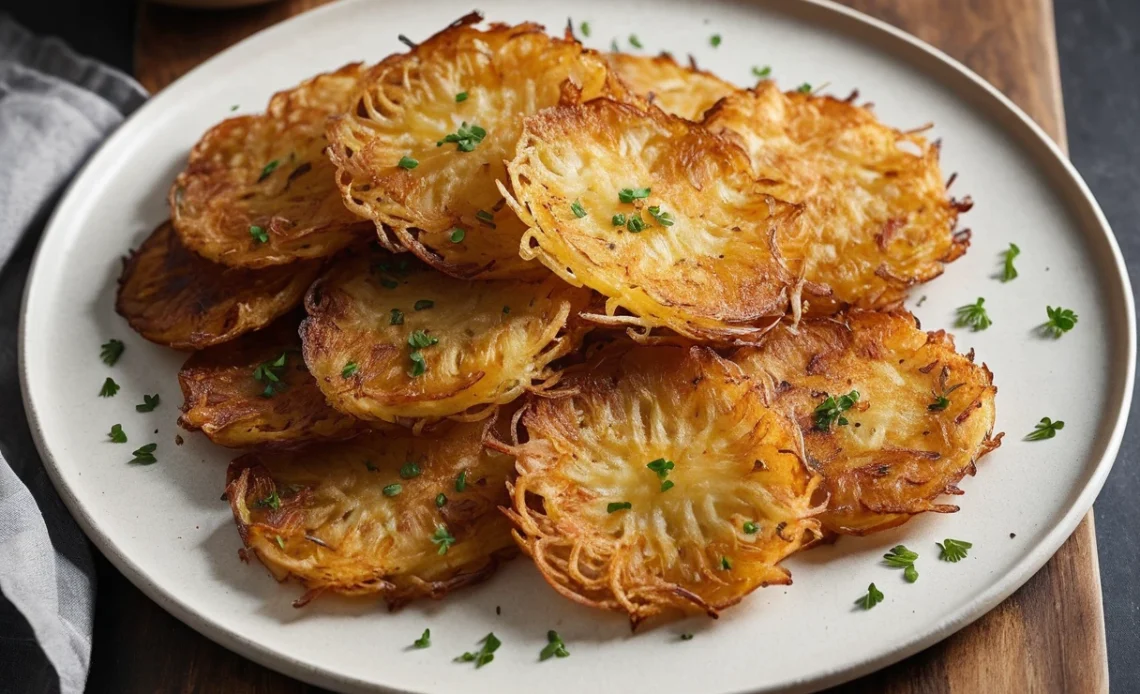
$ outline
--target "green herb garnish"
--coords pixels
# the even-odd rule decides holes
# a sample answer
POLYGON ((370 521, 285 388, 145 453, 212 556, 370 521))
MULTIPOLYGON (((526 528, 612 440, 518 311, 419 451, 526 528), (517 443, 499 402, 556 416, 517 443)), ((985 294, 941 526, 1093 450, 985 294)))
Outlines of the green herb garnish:
POLYGON ((711 46, 715 48, 719 46, 722 42, 722 38, 720 34, 715 34, 710 37, 709 42, 711 46))
POLYGON ((440 493, 436 495, 435 504, 437 508, 441 508, 447 503, 447 499, 446 494, 440 493))
POLYGON ((680 640, 684 641, 688 641, 694 639, 694 634, 690 633, 683 633, 679 635, 680 640))
POLYGON ((663 458, 659 458, 647 464, 646 467, 655 472, 660 479, 666 479, 669 473, 669 471, 675 468, 675 464, 671 461, 667 460, 663 458))
POLYGON ((745 534, 756 534, 759 530, 759 525, 752 521, 747 521, 743 524, 742 529, 745 534))
POLYGON ((456 227, 451 230, 450 238, 451 242, 456 243, 461 243, 465 238, 466 233, 464 229, 456 227))
POLYGON ((458 151, 467 152, 473 151, 476 147, 486 136, 486 130, 475 124, 469 125, 464 121, 456 132, 447 135, 441 140, 437 141, 437 147, 441 147, 446 143, 456 143, 458 151))
POLYGON ((629 43, 635 48, 640 49, 644 47, 641 42, 637 36, 632 33, 629 37, 629 43))
POLYGON ((285 388, 285 384, 280 379, 286 364, 287 352, 283 352, 277 359, 265 362, 257 366, 253 372, 252 375, 255 380, 266 384, 265 389, 261 392, 262 397, 271 397, 285 388))
POLYGON ((771 73, 771 67, 766 65, 761 68, 754 66, 751 69, 752 74, 759 79, 765 79, 769 77, 771 73))
POLYGON ((409 336, 407 340, 408 345, 414 349, 421 349, 438 344, 438 339, 429 335, 421 328, 412 332, 409 336))
POLYGON ((947 367, 943 367, 940 373, 939 385, 940 391, 933 392, 934 398, 932 403, 928 405, 928 411, 943 411, 947 409, 951 403, 949 396, 956 390, 966 384, 963 383, 955 384, 951 386, 947 386, 947 381, 949 370, 947 367))
POLYGON ((564 658, 570 655, 562 639, 556 631, 550 630, 547 635, 548 643, 540 652, 540 661, 545 661, 552 657, 564 658))
POLYGON ((904 569, 904 579, 911 583, 915 582, 918 577, 918 573, 914 566, 914 563, 920 555, 908 549, 903 545, 898 545, 891 549, 889 553, 884 555, 884 560, 887 565, 893 568, 900 568, 904 569))
POLYGON ((984 307, 984 298, 979 297, 976 303, 962 306, 957 309, 957 320, 956 325, 959 327, 969 327, 974 331, 979 331, 988 328, 992 323, 984 307))
POLYGON ((406 155, 401 157, 397 165, 400 168, 407 170, 415 169, 419 164, 418 160, 406 155))
POLYGON ((414 351, 410 353, 409 358, 412 364, 407 373, 408 373, 410 377, 417 377, 423 375, 426 371, 426 360, 420 351, 414 351))
POLYGON ((848 394, 837 397, 829 396, 819 405, 814 409, 815 429, 822 431, 828 431, 834 423, 844 427, 850 422, 841 414, 852 408, 860 397, 858 391, 852 390, 848 394))
POLYGON ((501 641, 492 633, 490 633, 480 641, 482 645, 478 653, 466 652, 454 660, 457 662, 474 662, 477 669, 493 661, 495 652, 500 647, 501 641))
POLYGON ((580 25, 580 29, 583 36, 588 37, 590 36, 590 25, 588 21, 583 21, 580 25))
POLYGON ((384 496, 390 497, 394 497, 398 495, 402 492, 402 484, 395 483, 383 487, 382 492, 384 496))
POLYGON ((633 233, 639 233, 649 226, 644 221, 639 213, 636 213, 628 218, 627 227, 628 230, 633 233))
POLYGON ((632 502, 610 502, 607 506, 607 513, 611 514, 621 510, 628 510, 632 508, 632 502))
POLYGON ((1078 316, 1072 310, 1059 307, 1054 308, 1047 306, 1047 311, 1048 321, 1041 327, 1046 334, 1055 338, 1059 338, 1074 327, 1078 321, 1078 316))
POLYGON ((572 212, 576 218, 582 218, 586 216, 587 212, 581 204, 579 200, 575 200, 570 206, 572 212))
POLYGON ((404 316, 403 312, 399 309, 393 308, 390 312, 390 325, 402 325, 404 322, 404 316))
POLYGON ((275 541, 279 548, 283 550, 285 549, 285 543, 283 539, 280 535, 275 535, 275 541))
POLYGON ((660 206, 651 206, 648 209, 649 214, 662 226, 667 227, 674 225, 674 221, 670 213, 661 211, 660 206))
POLYGON ((462 103, 468 99, 469 95, 467 91, 463 91, 455 94, 455 101, 458 103, 462 103))
POLYGON ((810 83, 806 83, 806 82, 797 87, 796 91, 800 93, 806 94, 810 94, 812 91, 812 87, 810 83))
POLYGON ((127 442, 127 436, 123 430, 121 424, 114 424, 111 429, 108 435, 111 442, 116 443, 123 443, 127 442))
POLYGON ((483 210, 478 210, 475 215, 477 220, 492 228, 497 227, 494 223, 494 216, 490 213, 483 210))
POLYGON ((272 160, 265 165, 262 170, 258 179, 258 183, 269 177, 279 166, 279 160, 272 160))
POLYGON ((430 636, 430 629, 425 629, 420 637, 413 642, 414 648, 423 649, 430 647, 431 643, 430 636))
POLYGON ((263 227, 255 225, 250 225, 249 230, 250 236, 257 242, 263 244, 269 242, 269 235, 263 227))
POLYGON ((450 533, 445 526, 439 525, 436 529, 431 539, 433 543, 439 546, 437 554, 442 555, 446 554, 449 548, 456 543, 456 539, 450 533))
POLYGON ((458 475, 456 479, 455 485, 455 489, 457 492, 461 492, 465 491, 467 484, 467 471, 463 469, 458 475))
POLYGON ((152 412, 160 403, 160 397, 157 393, 153 396, 144 394, 143 397, 144 402, 135 406, 136 412, 152 412))
POLYGON ((1010 243, 1008 250, 1003 252, 1004 258, 1004 266, 1001 278, 1002 282, 1008 282, 1018 277, 1018 273, 1013 264, 1014 259, 1019 255, 1020 249, 1016 244, 1010 243))
POLYGON ((402 479, 411 479, 419 476, 422 472, 420 466, 414 462, 408 461, 400 469, 399 474, 402 479))
POLYGON ((667 480, 662 482, 660 488, 660 492, 665 492, 674 487, 675 483, 671 480, 667 480))
POLYGON ((871 583, 868 587, 866 594, 855 601, 855 604, 861 607, 865 610, 869 610, 884 600, 884 594, 876 588, 875 584, 871 583))
POLYGON ((121 341, 116 339, 112 339, 102 345, 100 355, 102 361, 108 366, 112 366, 119 360, 125 349, 125 344, 121 341))
POLYGON ((269 496, 259 500, 254 504, 258 507, 267 508, 274 510, 280 510, 280 498, 278 493, 275 489, 269 496))
POLYGON ((936 543, 940 550, 940 554, 939 558, 944 561, 955 563, 966 557, 970 548, 972 548, 972 543, 951 539, 947 539, 942 543, 936 543))
POLYGON ((613 226, 618 227, 625 225, 627 221, 626 215, 622 213, 617 214, 613 215, 611 221, 613 226))
POLYGON ((157 443, 149 443, 131 452, 134 457, 130 462, 132 464, 149 465, 157 462, 154 453, 157 447, 157 443))
POLYGON ((722 570, 730 570, 734 567, 731 561, 727 556, 722 556, 720 560, 720 566, 722 570))
POLYGON ((1034 431, 1030 432, 1024 439, 1028 441, 1036 441, 1054 438, 1057 431, 1064 429, 1064 422, 1060 420, 1054 421, 1047 417, 1043 417, 1038 424, 1035 425, 1034 431))
POLYGON ((120 386, 111 378, 107 376, 100 390, 99 395, 101 397, 113 397, 120 390, 120 386))
POLYGON ((415 311, 420 311, 428 309, 434 307, 434 300, 421 299, 416 301, 413 307, 415 311))
POLYGON ((647 188, 624 188, 619 191, 619 201, 622 203, 631 203, 636 199, 643 199, 648 198, 651 192, 651 188, 645 187, 647 188))

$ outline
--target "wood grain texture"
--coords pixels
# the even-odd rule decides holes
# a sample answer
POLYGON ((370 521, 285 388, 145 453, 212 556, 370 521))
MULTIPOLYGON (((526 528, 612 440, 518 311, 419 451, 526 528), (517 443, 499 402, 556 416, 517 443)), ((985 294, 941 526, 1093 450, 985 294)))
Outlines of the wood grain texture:
MULTIPOLYGON (((1091 512, 1052 560, 1012 597, 978 621, 939 644, 897 664, 833 690, 841 693, 926 694, 973 694, 987 692, 1107 692, 1108 678, 1100 584, 1091 512)), ((100 560, 93 667, 87 690, 131 693, 220 691, 255 694, 324 692, 259 666, 201 637, 148 600, 105 561, 100 560)), ((906 30, 964 62, 1013 99, 1064 147, 1065 133, 1051 0, 840 0, 850 6, 906 30)), ((146 4, 140 6, 136 47, 136 77, 150 90, 157 91, 200 62, 254 32, 307 9, 324 4, 324 0, 283 0, 266 6, 227 12, 193 12, 146 4)))

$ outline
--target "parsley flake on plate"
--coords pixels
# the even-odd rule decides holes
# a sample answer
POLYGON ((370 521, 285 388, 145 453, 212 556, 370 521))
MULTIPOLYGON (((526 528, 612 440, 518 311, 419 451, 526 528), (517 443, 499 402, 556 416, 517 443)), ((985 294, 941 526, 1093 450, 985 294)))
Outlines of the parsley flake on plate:
POLYGON ((548 643, 540 652, 539 661, 544 661, 553 657, 562 658, 568 657, 570 654, 561 638, 557 632, 553 630, 549 630, 547 635, 548 643))
POLYGON ((477 669, 493 661, 494 657, 494 653, 501 645, 501 641, 491 632, 479 642, 482 644, 480 650, 476 652, 466 652, 459 657, 455 658, 455 662, 474 662, 477 669))
POLYGON ((771 74, 771 67, 766 65, 762 67, 753 66, 751 69, 752 75, 760 79, 764 79, 768 78, 771 74))
POLYGON ((158 445, 155 442, 144 445, 132 452, 134 458, 129 462, 132 464, 149 465, 157 462, 154 453, 158 445))
POLYGON ((988 328, 992 323, 984 306, 984 298, 979 297, 975 304, 963 305, 957 309, 957 316, 956 325, 959 327, 969 327, 975 332, 988 328))
POLYGON ((1078 316, 1072 310, 1063 308, 1059 306, 1055 308, 1047 306, 1047 312, 1048 320, 1042 327, 1043 331, 1054 338, 1058 338, 1072 329, 1073 329, 1078 321, 1078 316))
POLYGON ((125 344, 121 341, 116 339, 112 339, 102 345, 101 346, 100 358, 107 366, 112 366, 119 360, 125 349, 125 344))
POLYGON ((108 435, 111 442, 116 443, 123 443, 127 442, 127 436, 123 430, 121 424, 114 424, 111 429, 108 435))
POLYGON ((1037 441, 1054 438, 1057 431, 1064 429, 1064 422, 1060 420, 1055 421, 1047 417, 1043 417, 1035 427, 1024 439, 1028 441, 1037 441))
POLYGON ((709 41, 710 45, 715 48, 720 46, 722 42, 722 38, 720 34, 715 34, 709 37, 709 41))
POLYGON ((814 409, 815 429, 822 431, 827 431, 836 423, 841 426, 845 426, 850 422, 841 414, 854 407, 860 396, 857 390, 852 390, 848 394, 837 397, 830 395, 814 409))
POLYGON ((144 394, 143 397, 144 402, 135 406, 136 412, 152 412, 160 403, 160 397, 157 393, 152 396, 144 394))
POLYGON ((420 637, 413 642, 414 649, 424 649, 430 647, 431 643, 430 634, 430 629, 425 629, 420 637))
POLYGON ((972 543, 953 539, 947 539, 942 543, 936 543, 940 550, 939 560, 955 563, 966 557, 970 548, 972 548, 972 543))
POLYGON ((872 583, 868 586, 867 593, 855 601, 855 604, 861 607, 865 610, 869 610, 884 600, 884 594, 872 583))
POLYGON ((110 377, 107 377, 104 382, 100 390, 99 395, 101 397, 113 397, 120 390, 120 386, 110 377))
POLYGON ((1013 264, 1014 260, 1020 253, 1020 249, 1016 244, 1010 243, 1008 249, 1002 253, 1003 257, 1003 271, 1001 277, 1001 282, 1008 282, 1018 277, 1018 273, 1013 264))

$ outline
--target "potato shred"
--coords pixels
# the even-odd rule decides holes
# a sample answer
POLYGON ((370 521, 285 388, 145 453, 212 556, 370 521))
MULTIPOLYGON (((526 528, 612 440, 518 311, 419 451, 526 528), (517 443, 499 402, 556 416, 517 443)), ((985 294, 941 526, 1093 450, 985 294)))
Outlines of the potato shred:
POLYGON ((143 338, 192 353, 179 373, 182 427, 241 452, 229 466, 225 489, 247 557, 256 557, 277 579, 302 584, 298 607, 325 593, 382 599, 393 607, 482 581, 522 549, 555 592, 580 604, 625 614, 632 624, 693 613, 715 617, 760 587, 792 583, 785 559, 825 538, 881 532, 925 512, 954 513, 960 484, 999 443, 993 375, 944 330, 924 331, 901 304, 913 286, 932 279, 968 249, 969 232, 956 227, 970 201, 950 197, 935 141, 879 122, 869 106, 764 81, 747 90, 670 57, 599 53, 532 23, 486 25, 474 13, 374 64, 352 63, 275 94, 264 113, 226 119, 203 134, 169 192, 171 215, 125 260, 115 308, 143 338))

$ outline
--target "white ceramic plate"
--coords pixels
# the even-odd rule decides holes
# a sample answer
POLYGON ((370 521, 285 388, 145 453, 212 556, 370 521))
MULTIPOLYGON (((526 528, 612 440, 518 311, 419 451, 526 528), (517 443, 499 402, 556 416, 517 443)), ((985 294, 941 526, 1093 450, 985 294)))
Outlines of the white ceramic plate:
MULTIPOLYGON (((623 618, 575 606, 547 588, 529 562, 518 560, 489 582, 436 603, 414 605, 392 615, 372 604, 323 599, 299 611, 290 606, 299 588, 277 585, 262 567, 237 560, 240 542, 220 493, 230 453, 195 435, 174 446, 180 354, 147 344, 112 311, 119 257, 167 215, 165 192, 197 136, 237 106, 241 112, 262 109, 272 91, 351 60, 373 61, 402 48, 397 33, 422 39, 471 9, 470 0, 362 2, 336 3, 263 32, 214 58, 154 98, 112 137, 73 184, 42 241, 25 300, 21 357, 24 392, 37 442, 57 488, 87 534, 121 571, 167 610, 228 648, 301 679, 342 690, 547 692, 731 692, 814 689, 865 673, 926 647, 980 616, 1020 586, 1056 551, 1092 503, 1116 455, 1130 399, 1135 353, 1132 299, 1119 250, 1089 191, 1057 149, 1019 110, 959 64, 890 28, 837 7, 812 3, 655 0, 576 0, 573 19, 591 22, 589 45, 603 48, 636 32, 648 53, 664 49, 696 56, 703 67, 748 84, 751 66, 769 65, 786 89, 808 82, 843 96, 856 87, 886 122, 905 128, 935 122, 946 172, 958 172, 955 194, 972 194, 977 206, 963 220, 976 232, 970 251, 939 279, 915 291, 916 312, 928 328, 950 326, 955 308, 983 296, 995 324, 983 333, 958 332, 959 348, 973 348, 997 375, 999 429, 1009 433, 1004 446, 984 460, 976 478, 964 480, 960 514, 923 517, 897 530, 804 553, 788 562, 796 584, 759 591, 718 620, 693 619, 631 635, 623 618), (884 550, 903 540, 920 554, 920 580, 912 585, 879 562, 884 550), (1048 303, 1076 310, 1077 328, 1056 342, 1034 335, 1048 303), (450 661, 492 629, 504 642, 493 664, 480 670, 450 661), (934 543, 948 536, 973 542, 970 557, 957 565, 938 561, 934 543), (1057 439, 1033 444, 1021 439, 1043 415, 1067 422, 1057 439), (573 657, 539 663, 536 657, 552 627, 562 634, 573 657), (1017 281, 996 282, 1000 253, 1012 241, 1021 246, 1017 281), (126 340, 127 352, 113 369, 99 362, 99 345, 111 337, 126 340), (158 443, 156 466, 130 467, 128 451, 149 440, 158 443), (873 580, 886 594, 885 602, 867 613, 852 604, 873 580), (142 394, 159 392, 164 404, 150 415, 134 412, 142 394), (131 437, 130 447, 107 443, 107 431, 120 422, 131 437), (123 386, 113 400, 95 397, 107 374, 123 386), (406 649, 426 626, 432 629, 433 647, 418 652, 406 649), (714 32, 724 38, 718 49, 708 43, 714 32)), ((566 10, 524 0, 500 0, 481 7, 495 21, 537 20, 560 33, 566 10)))

